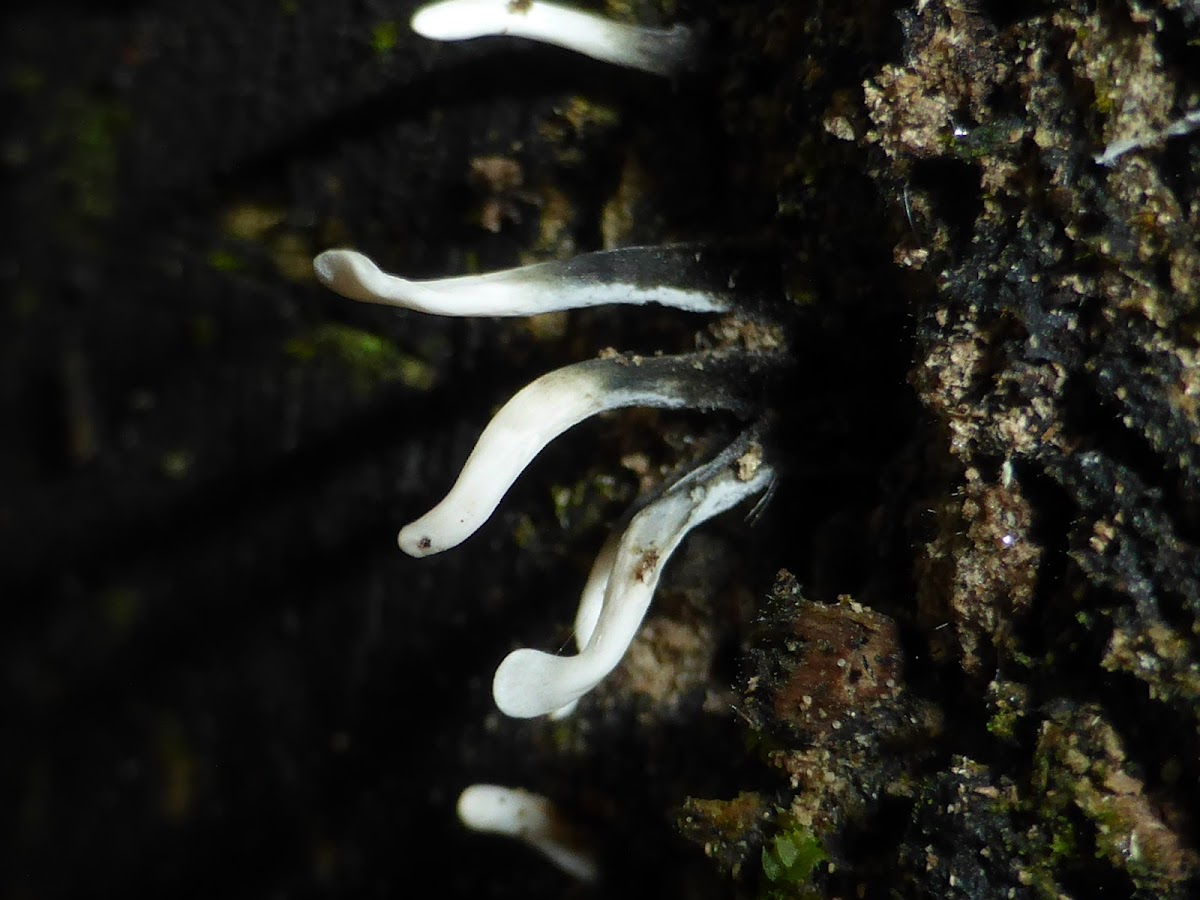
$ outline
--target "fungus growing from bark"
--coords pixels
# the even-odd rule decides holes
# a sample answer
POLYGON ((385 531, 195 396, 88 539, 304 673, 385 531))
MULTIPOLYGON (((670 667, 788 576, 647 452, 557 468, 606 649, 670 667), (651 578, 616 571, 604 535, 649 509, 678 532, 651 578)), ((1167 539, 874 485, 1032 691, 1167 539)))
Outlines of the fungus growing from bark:
MULTIPOLYGON (((493 696, 500 711, 521 718, 565 715, 620 663, 642 623, 667 562, 693 528, 760 493, 769 497, 777 475, 770 447, 774 420, 767 397, 789 364, 785 327, 778 312, 782 290, 777 258, 771 249, 680 244, 611 250, 485 274, 416 282, 384 271, 368 257, 352 249, 330 249, 313 259, 318 280, 347 298, 444 316, 525 316, 611 304, 656 305, 722 317, 697 338, 696 352, 645 357, 612 352, 548 373, 519 391, 489 422, 443 501, 399 532, 398 545, 411 556, 423 557, 455 547, 484 525, 520 473, 556 436, 597 413, 634 406, 723 412, 740 420, 736 434, 715 457, 692 464, 641 499, 603 544, 583 589, 574 625, 577 654, 563 657, 528 648, 509 653, 494 675, 493 696)), ((649 28, 625 24, 539 0, 446 0, 421 7, 412 18, 412 29, 427 38, 444 41, 508 34, 553 44, 605 61, 672 78, 695 66, 697 37, 687 27, 649 28)), ((571 835, 548 799, 524 790, 473 784, 458 799, 458 817, 471 829, 507 834, 532 845, 565 871, 586 882, 596 878, 596 861, 571 835)))
POLYGON ((615 355, 573 364, 538 378, 505 404, 484 430, 445 499, 399 532, 398 545, 411 556, 423 557, 458 546, 486 522, 518 475, 551 440, 582 420, 605 411, 631 406, 727 411, 752 424, 719 455, 680 477, 634 514, 622 535, 606 542, 583 590, 575 626, 578 655, 562 658, 527 648, 510 653, 496 672, 492 692, 500 711, 519 718, 566 712, 617 666, 640 626, 667 560, 692 528, 770 486, 776 474, 762 446, 771 422, 763 414, 766 392, 787 362, 780 329, 761 313, 779 291, 772 268, 753 254, 689 246, 613 250, 486 275, 417 283, 383 273, 363 255, 347 250, 327 250, 313 262, 320 281, 347 297, 445 315, 521 315, 614 302, 633 304, 658 303, 696 312, 733 312, 718 333, 726 342, 694 353, 649 357, 615 355), (771 340, 746 342, 746 333, 773 335, 771 340))
POLYGON ((712 461, 688 473, 635 515, 613 550, 601 554, 605 565, 611 555, 612 563, 605 573, 594 573, 582 598, 576 624, 577 655, 565 657, 530 649, 517 649, 502 661, 493 681, 493 696, 501 711, 513 717, 528 718, 567 709, 595 686, 618 665, 635 636, 649 606, 662 571, 669 557, 694 527, 767 488, 775 474, 770 465, 760 462, 748 476, 743 478, 737 461, 757 448, 757 432, 752 428, 712 461), (592 582, 604 579, 603 598, 597 603, 598 588, 592 582))

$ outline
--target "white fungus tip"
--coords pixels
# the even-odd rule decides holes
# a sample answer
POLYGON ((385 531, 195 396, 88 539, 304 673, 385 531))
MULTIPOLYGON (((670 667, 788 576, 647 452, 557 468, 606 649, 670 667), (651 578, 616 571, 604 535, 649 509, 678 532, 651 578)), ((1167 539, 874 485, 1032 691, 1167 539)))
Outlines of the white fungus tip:
POLYGON ((364 255, 355 251, 343 249, 335 249, 321 252, 313 261, 314 272, 321 283, 337 293, 350 299, 368 302, 379 302, 380 280, 386 277, 374 262, 364 255))
POLYGON ((415 12, 410 23, 412 30, 419 35, 428 39, 440 41, 453 41, 471 39, 489 35, 503 34, 508 13, 505 8, 509 3, 483 2, 467 2, 456 0, 456 2, 439 2, 426 5, 415 12))
POLYGON ((397 539, 398 545, 403 552, 414 558, 423 558, 449 548, 440 546, 435 548, 431 537, 424 533, 426 530, 421 519, 400 529, 397 539))
POLYGON ((464 789, 457 800, 457 813, 462 823, 473 830, 515 837, 522 837, 543 829, 549 818, 550 805, 548 799, 524 790, 488 784, 476 784, 464 789))
POLYGON ((443 0, 419 8, 411 19, 411 26, 416 33, 433 40, 454 41, 488 36, 511 35, 554 45, 606 62, 663 76, 672 76, 692 66, 696 55, 695 39, 691 31, 680 24, 668 29, 647 27, 613 21, 592 13, 541 0, 443 0))
POLYGON ((561 869, 581 881, 590 882, 596 880, 597 868, 594 856, 563 821, 561 816, 548 798, 522 789, 488 784, 477 784, 466 788, 458 798, 457 811, 460 821, 472 830, 503 835, 519 840, 538 850, 561 869))
MULTIPOLYGON (((592 686, 590 678, 572 679, 572 685, 564 682, 579 666, 570 664, 579 657, 560 657, 529 648, 521 648, 510 653, 499 666, 493 679, 493 696, 498 709, 506 715, 515 718, 530 718, 556 712, 576 702, 592 686)), ((586 671, 579 674, 592 674, 586 671)))

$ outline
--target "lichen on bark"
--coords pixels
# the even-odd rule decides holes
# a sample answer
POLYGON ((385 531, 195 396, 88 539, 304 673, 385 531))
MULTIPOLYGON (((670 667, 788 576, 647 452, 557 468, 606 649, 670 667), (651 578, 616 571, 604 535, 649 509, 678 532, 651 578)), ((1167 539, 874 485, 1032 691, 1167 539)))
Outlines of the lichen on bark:
MULTIPOLYGON (((814 877, 829 896, 857 889, 920 896, 1087 896, 1100 889, 1141 896, 1187 897, 1197 890, 1196 810, 1200 808, 1200 365, 1197 291, 1200 266, 1200 140, 1194 133, 1153 140, 1153 135, 1200 106, 1200 8, 1184 2, 985 4, 925 0, 855 18, 821 2, 790 16, 782 7, 763 53, 780 75, 775 100, 794 115, 768 136, 781 203, 775 226, 791 234, 795 269, 837 290, 815 302, 852 304, 875 291, 877 309, 900 293, 912 314, 910 382, 925 419, 878 474, 899 478, 899 489, 880 488, 878 513, 900 517, 907 540, 908 591, 825 582, 829 573, 800 554, 789 562, 807 593, 830 604, 842 590, 898 625, 895 659, 906 659, 903 700, 942 726, 917 729, 894 753, 862 752, 852 739, 837 746, 797 725, 786 734, 765 728, 753 690, 744 698, 752 729, 771 745, 765 757, 793 778, 773 801, 779 811, 805 809, 835 864, 814 877), (868 173, 880 206, 873 227, 887 258, 864 254, 853 272, 813 266, 820 245, 837 242, 878 250, 819 188, 840 196, 847 165, 868 173), (794 772, 825 748, 820 780, 796 779, 794 772), (1098 160, 1113 141, 1150 138, 1116 158, 1098 160), (889 802, 863 803, 862 785, 874 785, 889 802)), ((778 673, 792 651, 758 633, 750 665, 778 673)), ((854 706, 875 749, 891 727, 861 698, 854 706)), ((789 697, 784 719, 807 722, 804 704, 789 697)))

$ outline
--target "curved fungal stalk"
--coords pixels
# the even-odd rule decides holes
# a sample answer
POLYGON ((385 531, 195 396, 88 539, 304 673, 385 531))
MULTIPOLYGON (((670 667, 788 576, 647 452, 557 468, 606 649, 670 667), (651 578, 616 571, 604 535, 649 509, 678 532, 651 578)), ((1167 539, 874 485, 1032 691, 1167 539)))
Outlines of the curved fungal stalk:
POLYGON ((565 261, 548 262, 486 274, 415 282, 384 272, 365 255, 345 248, 325 251, 314 259, 314 272, 323 284, 349 299, 397 306, 431 314, 451 316, 523 316, 609 304, 642 305, 652 303, 693 312, 726 312, 733 307, 733 291, 746 260, 720 251, 689 245, 660 247, 635 247, 584 254, 565 261))
POLYGON ((577 648, 582 651, 589 642, 599 619, 612 570, 615 564, 621 541, 621 533, 614 531, 605 541, 594 562, 583 590, 574 623, 574 635, 577 648))
POLYGON ((591 690, 619 664, 645 616, 666 561, 693 528, 768 487, 775 475, 770 465, 762 461, 755 428, 750 430, 711 462, 691 472, 636 515, 620 540, 606 586, 604 600, 586 646, 576 656, 562 657, 523 647, 508 655, 498 668, 493 681, 493 697, 499 709, 510 717, 529 718, 562 710, 591 690))
MULTIPOLYGON (((594 631, 602 610, 609 580, 615 563, 623 534, 622 528, 626 528, 635 513, 662 494, 647 496, 624 514, 620 527, 615 527, 606 538, 594 560, 580 597, 579 603, 573 625, 574 642, 578 651, 582 651, 588 644, 594 631)), ((569 716, 577 706, 577 701, 573 701, 550 714, 551 719, 560 719, 569 716)))
POLYGON ((694 66, 698 54, 694 34, 682 24, 667 28, 655 28, 616 22, 592 13, 541 0, 443 0, 420 7, 412 17, 411 26, 416 33, 433 40, 454 41, 489 36, 510 35, 550 44, 606 62, 666 77, 674 76, 694 66))
POLYGON ((749 412, 752 395, 748 392, 758 371, 776 362, 773 355, 715 351, 653 358, 623 357, 591 360, 568 366, 540 377, 517 393, 494 417, 479 438, 453 487, 437 506, 399 532, 398 545, 411 556, 422 557, 450 549, 469 537, 487 520, 518 475, 551 440, 584 419, 604 411, 635 406, 664 408, 725 409, 741 414, 749 412))
MULTIPOLYGON (((576 647, 581 651, 587 646, 601 613, 607 587, 620 544, 621 533, 614 530, 605 541, 592 565, 588 578, 582 591, 573 629, 576 647)), ((577 701, 573 700, 549 714, 552 719, 566 718, 573 713, 577 705, 577 701)))
POLYGON ((460 821, 472 830, 503 835, 517 839, 538 850, 562 870, 583 882, 593 882, 597 875, 597 865, 593 854, 580 840, 548 798, 522 789, 486 784, 476 784, 465 789, 458 799, 457 810, 460 821))

